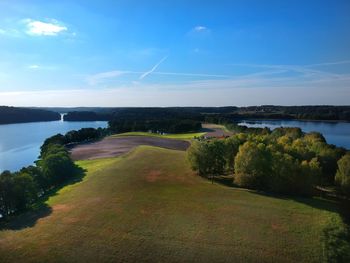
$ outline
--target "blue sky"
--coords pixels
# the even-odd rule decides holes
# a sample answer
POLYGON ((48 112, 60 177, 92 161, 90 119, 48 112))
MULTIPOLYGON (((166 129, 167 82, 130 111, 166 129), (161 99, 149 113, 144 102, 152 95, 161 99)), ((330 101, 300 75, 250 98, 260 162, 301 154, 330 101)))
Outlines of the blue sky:
POLYGON ((0 105, 31 106, 205 106, 278 104, 283 105, 322 104, 350 105, 350 1, 331 0, 307 1, 264 1, 258 0, 232 1, 163 1, 159 0, 131 1, 19 1, 0 1, 0 105))

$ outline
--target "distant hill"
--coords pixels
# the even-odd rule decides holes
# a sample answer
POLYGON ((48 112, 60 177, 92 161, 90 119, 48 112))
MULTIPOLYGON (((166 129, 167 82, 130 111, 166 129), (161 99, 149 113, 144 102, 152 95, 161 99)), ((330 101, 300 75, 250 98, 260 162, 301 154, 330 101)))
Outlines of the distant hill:
POLYGON ((59 113, 51 111, 40 109, 36 109, 24 108, 14 107, 0 106, 0 124, 22 123, 29 122, 34 122, 51 121, 60 120, 61 117, 59 113))

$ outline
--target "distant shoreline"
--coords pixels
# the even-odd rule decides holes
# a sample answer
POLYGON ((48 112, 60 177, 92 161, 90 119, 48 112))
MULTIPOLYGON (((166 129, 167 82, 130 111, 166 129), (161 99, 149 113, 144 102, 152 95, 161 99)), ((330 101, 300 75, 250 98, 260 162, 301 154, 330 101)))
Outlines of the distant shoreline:
POLYGON ((350 121, 346 120, 322 120, 304 119, 287 119, 283 118, 279 119, 273 118, 253 118, 251 119, 247 118, 244 118, 240 119, 234 119, 234 122, 247 121, 294 121, 311 122, 319 122, 336 123, 350 123, 350 121))

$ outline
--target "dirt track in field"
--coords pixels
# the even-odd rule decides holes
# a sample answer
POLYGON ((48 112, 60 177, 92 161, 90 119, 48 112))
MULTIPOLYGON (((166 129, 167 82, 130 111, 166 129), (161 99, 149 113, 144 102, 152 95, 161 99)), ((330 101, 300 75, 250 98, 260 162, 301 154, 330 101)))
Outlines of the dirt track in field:
POLYGON ((73 160, 85 160, 103 158, 119 156, 128 152, 138 146, 143 145, 153 146, 177 150, 181 150, 185 151, 190 145, 188 141, 160 138, 155 137, 139 136, 126 136, 124 137, 107 137, 100 141, 96 142, 78 145, 71 149, 71 155, 73 160))
POLYGON ((203 130, 205 132, 206 132, 205 136, 210 137, 218 137, 216 138, 230 136, 234 133, 227 131, 226 131, 221 127, 223 126, 212 124, 202 124, 203 130))

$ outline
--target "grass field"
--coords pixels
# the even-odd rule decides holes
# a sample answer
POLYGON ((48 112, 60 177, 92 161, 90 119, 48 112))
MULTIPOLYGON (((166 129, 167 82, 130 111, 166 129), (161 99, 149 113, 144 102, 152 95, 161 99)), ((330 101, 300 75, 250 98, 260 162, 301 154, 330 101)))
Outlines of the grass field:
POLYGON ((217 124, 207 123, 203 123, 202 126, 205 129, 220 129, 226 132, 231 132, 223 125, 217 124))
POLYGON ((205 135, 205 132, 192 133, 176 134, 169 134, 163 135, 155 133, 141 132, 125 132, 127 133, 115 134, 117 135, 112 135, 112 137, 129 136, 147 136, 163 138, 174 139, 178 139, 185 140, 192 139, 195 137, 199 137, 205 135))
MULTIPOLYGON (((0 262, 171 262, 325 262, 327 258, 338 251, 334 248, 346 244, 336 238, 344 231, 344 225, 335 208, 335 204, 319 199, 289 199, 272 197, 226 186, 214 184, 193 174, 186 161, 185 152, 142 146, 122 157, 78 162, 88 172, 82 181, 63 188, 46 202, 46 211, 28 227, 18 224, 10 229, 0 231, 0 262)), ((26 222, 24 215, 18 222, 26 222)))

